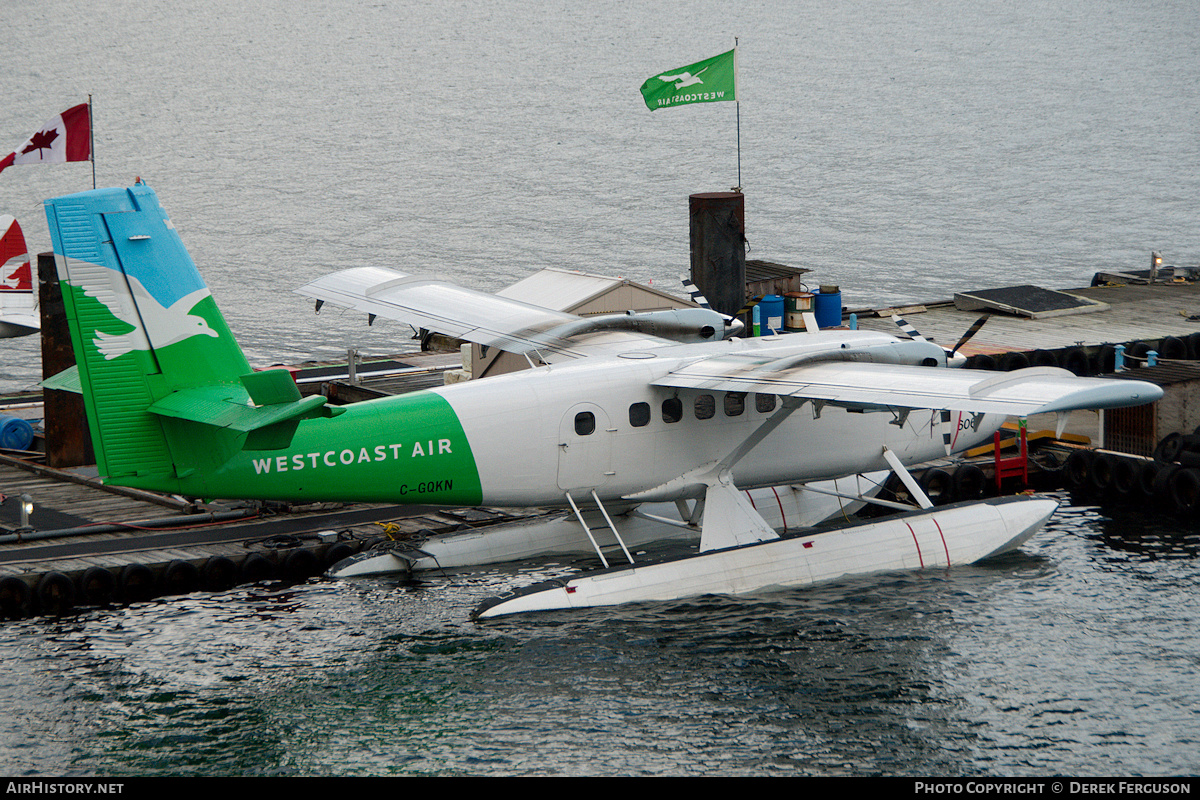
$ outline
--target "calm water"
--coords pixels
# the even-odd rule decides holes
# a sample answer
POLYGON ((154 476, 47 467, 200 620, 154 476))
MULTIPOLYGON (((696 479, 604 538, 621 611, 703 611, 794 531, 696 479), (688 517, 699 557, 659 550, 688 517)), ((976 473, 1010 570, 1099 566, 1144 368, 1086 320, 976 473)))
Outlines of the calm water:
POLYGON ((1200 704, 1196 553, 1200 537, 1152 522, 1136 542, 1113 531, 1125 526, 1093 508, 1070 508, 1019 554, 983 566, 865 579, 758 597, 705 599, 572 614, 547 614, 477 625, 465 620, 477 599, 559 569, 545 565, 429 578, 406 586, 383 580, 252 587, 91 613, 63 621, 31 620, 0 627, 2 718, 0 744, 6 774, 501 775, 1193 775, 1200 766, 1196 737, 1200 704))
MULTIPOLYGON (((741 45, 742 160, 751 256, 812 268, 818 281, 840 283, 850 306, 949 296, 955 290, 1029 282, 1060 288, 1087 284, 1098 267, 1143 267, 1152 248, 1172 263, 1200 263, 1194 201, 1200 194, 1200 6, 1187 0, 1139 4, 1061 0, 1040 3, 862 2, 515 3, 510 0, 432 4, 361 0, 198 4, 90 3, 87 16, 66 0, 8 0, 0 132, 14 147, 50 116, 95 94, 98 183, 124 185, 140 175, 158 191, 253 364, 405 349, 407 329, 311 308, 290 289, 331 269, 370 263, 439 274, 491 291, 546 265, 623 275, 672 289, 687 266, 687 195, 737 184, 735 106, 720 104, 648 113, 635 89, 651 74, 741 45)), ((982 567, 854 582, 759 598, 717 599, 475 625, 465 621, 476 600, 555 566, 438 577, 404 587, 381 581, 253 588, 0 627, 0 763, 7 774, 1180 774, 1200 769, 1195 537, 1184 530, 1073 508, 1015 557, 982 567)), ((33 252, 49 248, 41 199, 91 187, 88 164, 13 168, 0 175, 0 204, 22 221, 33 252)), ((38 379, 36 339, 5 341, 0 388, 23 388, 38 379)))

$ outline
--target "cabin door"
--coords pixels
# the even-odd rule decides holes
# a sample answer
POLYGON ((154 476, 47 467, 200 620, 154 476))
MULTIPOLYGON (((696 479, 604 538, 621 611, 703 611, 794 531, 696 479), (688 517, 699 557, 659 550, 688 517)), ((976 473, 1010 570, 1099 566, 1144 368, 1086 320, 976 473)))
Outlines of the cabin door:
POLYGON ((558 486, 565 491, 596 488, 603 485, 613 476, 612 465, 612 445, 615 434, 607 415, 600 407, 592 403, 580 403, 571 407, 563 416, 560 423, 558 446, 559 450, 558 486))

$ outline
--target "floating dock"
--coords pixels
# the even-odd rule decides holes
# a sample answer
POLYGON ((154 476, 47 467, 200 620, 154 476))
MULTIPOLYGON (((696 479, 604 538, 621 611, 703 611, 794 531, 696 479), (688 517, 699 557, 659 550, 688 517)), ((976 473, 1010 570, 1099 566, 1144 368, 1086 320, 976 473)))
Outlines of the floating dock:
POLYGON ((1035 286, 1020 286, 956 295, 955 299, 891 308, 854 310, 859 328, 894 332, 893 312, 904 318, 925 337, 951 348, 981 314, 991 314, 985 326, 960 349, 963 354, 972 357, 972 367, 1012 369, 1028 366, 1059 365, 1081 376, 1111 372, 1115 345, 1125 345, 1130 367, 1140 366, 1151 348, 1164 360, 1200 360, 1200 285, 1192 271, 1168 269, 1151 284, 1147 273, 1097 272, 1093 286, 1052 292, 1035 286))

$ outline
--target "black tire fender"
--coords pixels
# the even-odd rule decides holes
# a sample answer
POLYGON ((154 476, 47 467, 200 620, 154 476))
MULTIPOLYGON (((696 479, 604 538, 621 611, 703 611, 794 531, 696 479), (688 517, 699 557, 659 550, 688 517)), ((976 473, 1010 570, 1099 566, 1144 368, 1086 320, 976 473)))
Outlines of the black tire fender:
POLYGON ((960 464, 954 471, 952 479, 952 493, 956 501, 967 500, 975 500, 983 497, 986 487, 986 477, 982 469, 974 464, 960 464))
POLYGON ((70 612, 74 608, 76 594, 74 584, 68 576, 59 571, 51 571, 42 575, 39 579, 34 592, 38 605, 39 610, 44 614, 58 616, 62 616, 70 612))

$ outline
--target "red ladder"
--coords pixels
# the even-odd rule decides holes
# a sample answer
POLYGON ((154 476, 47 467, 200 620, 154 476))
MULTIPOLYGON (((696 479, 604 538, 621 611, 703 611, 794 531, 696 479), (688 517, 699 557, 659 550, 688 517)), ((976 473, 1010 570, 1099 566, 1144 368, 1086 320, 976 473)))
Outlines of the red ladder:
POLYGON ((1019 426, 1019 455, 1001 458, 1001 434, 997 430, 994 435, 994 455, 997 492, 1001 492, 1001 483, 1003 478, 1021 476, 1023 486, 1028 486, 1027 432, 1025 419, 1021 419, 1019 426))

